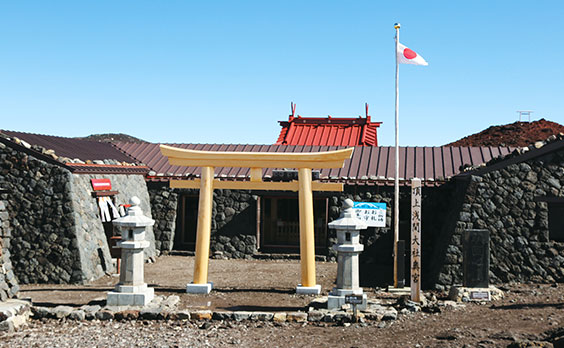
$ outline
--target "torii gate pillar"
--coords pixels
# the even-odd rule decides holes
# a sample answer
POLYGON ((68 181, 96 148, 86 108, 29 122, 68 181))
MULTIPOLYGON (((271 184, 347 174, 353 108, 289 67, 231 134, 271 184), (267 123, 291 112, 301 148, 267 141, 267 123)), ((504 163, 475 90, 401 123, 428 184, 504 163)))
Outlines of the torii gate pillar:
POLYGON ((299 211, 300 233, 300 251, 301 273, 301 282, 296 289, 296 293, 301 294, 318 294, 322 291, 320 285, 316 284, 315 257, 315 247, 313 207, 312 178, 312 170, 308 168, 300 168, 298 171, 299 193, 299 211))
POLYGON ((201 175, 199 199, 199 206, 197 226, 196 243, 193 283, 187 284, 187 293, 209 293, 213 287, 213 283, 207 282, 208 276, 208 265, 210 245, 211 229, 211 223, 213 203, 213 191, 214 167, 202 167, 201 171, 201 175))

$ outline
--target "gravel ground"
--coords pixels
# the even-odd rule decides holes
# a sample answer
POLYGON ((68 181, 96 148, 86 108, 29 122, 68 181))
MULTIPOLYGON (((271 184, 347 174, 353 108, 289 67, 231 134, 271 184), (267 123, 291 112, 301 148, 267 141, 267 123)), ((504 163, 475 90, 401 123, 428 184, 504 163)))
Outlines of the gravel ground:
MULTIPOLYGON (((116 321, 77 321, 51 319, 31 320, 27 328, 14 333, 0 333, 0 347, 222 347, 238 345, 246 347, 419 347, 509 347, 529 347, 532 341, 538 347, 552 347, 552 342, 561 338, 564 346, 564 284, 529 285, 525 284, 504 285, 505 298, 484 304, 469 303, 464 306, 443 308, 437 313, 420 312, 401 315, 394 321, 375 321, 357 324, 321 323, 190 321, 154 321, 136 320, 120 322, 116 321)), ((221 309, 257 306, 261 309, 273 307, 283 310, 289 307, 301 306, 309 300, 305 297, 297 297, 291 293, 296 281, 298 264, 293 262, 236 261, 212 260, 210 274, 217 283, 219 291, 198 300, 211 302, 209 306, 221 309)), ((38 301, 54 303, 74 303, 78 306, 104 294, 104 288, 116 279, 105 279, 89 287, 27 286, 22 293, 38 301)), ((147 267, 146 277, 152 284, 161 284, 161 295, 180 295, 191 270, 184 264, 192 259, 169 257, 147 267), (181 277, 171 272, 162 272, 162 269, 184 271, 181 277)), ((319 269, 325 292, 330 289, 336 264, 320 264, 319 269)), ((181 304, 188 307, 199 298, 187 294, 181 296, 181 304)), ((375 292, 369 290, 369 296, 375 296, 375 292)))

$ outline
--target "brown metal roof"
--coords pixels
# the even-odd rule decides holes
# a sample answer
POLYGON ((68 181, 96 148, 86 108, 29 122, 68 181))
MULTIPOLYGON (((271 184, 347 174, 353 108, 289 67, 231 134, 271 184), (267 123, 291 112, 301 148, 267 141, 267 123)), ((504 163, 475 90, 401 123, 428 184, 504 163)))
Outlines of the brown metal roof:
MULTIPOLYGON (((461 166, 475 166, 486 162, 497 156, 509 154, 514 149, 507 147, 401 147, 399 151, 400 163, 400 179, 407 180, 415 177, 423 179, 428 184, 440 183, 461 172, 461 166)), ((346 160, 344 168, 332 169, 322 169, 320 176, 323 180, 342 181, 353 183, 365 183, 388 184, 393 182, 395 167, 395 147, 372 147, 356 146, 351 160, 346 160)), ((158 174, 155 180, 180 176, 191 177, 200 176, 200 168, 173 166, 169 164, 167 158, 160 154, 159 144, 147 143, 116 143, 115 146, 140 162, 145 164, 158 174)), ((290 152, 318 152, 346 148, 333 146, 254 145, 233 144, 166 144, 180 148, 209 151, 290 152)), ((228 168, 222 167, 214 169, 216 176, 221 178, 238 179, 246 179, 249 174, 249 170, 245 168, 228 168)), ((271 177, 273 169, 267 169, 263 174, 265 179, 271 177)))
POLYGON ((48 149, 54 150, 56 155, 66 157, 73 159, 77 158, 83 161, 90 160, 98 160, 111 159, 123 162, 132 163, 133 159, 118 150, 109 143, 99 142, 80 139, 54 136, 38 134, 1 130, 0 132, 10 137, 16 137, 32 145, 38 145, 48 149))

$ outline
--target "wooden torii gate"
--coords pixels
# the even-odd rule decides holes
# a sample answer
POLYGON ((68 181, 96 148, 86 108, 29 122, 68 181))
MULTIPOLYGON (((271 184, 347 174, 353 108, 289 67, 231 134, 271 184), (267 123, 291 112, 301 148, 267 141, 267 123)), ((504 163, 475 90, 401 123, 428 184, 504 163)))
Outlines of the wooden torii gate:
POLYGON ((345 160, 352 156, 353 148, 325 152, 307 153, 229 152, 201 151, 177 148, 160 144, 161 153, 167 157, 171 165, 201 167, 201 179, 191 180, 170 180, 170 188, 200 188, 196 242, 196 248, 193 283, 187 285, 187 292, 194 293, 210 293, 212 285, 208 281, 208 264, 209 258, 213 193, 213 189, 299 191, 299 208, 301 283, 296 289, 297 293, 320 293, 320 286, 316 284, 313 204, 313 191, 343 191, 343 183, 324 183, 312 181, 312 168, 343 168, 345 160), (286 182, 263 182, 262 177, 263 168, 298 168, 298 181, 286 182), (214 167, 229 167, 250 168, 250 181, 225 181, 214 179, 214 167))

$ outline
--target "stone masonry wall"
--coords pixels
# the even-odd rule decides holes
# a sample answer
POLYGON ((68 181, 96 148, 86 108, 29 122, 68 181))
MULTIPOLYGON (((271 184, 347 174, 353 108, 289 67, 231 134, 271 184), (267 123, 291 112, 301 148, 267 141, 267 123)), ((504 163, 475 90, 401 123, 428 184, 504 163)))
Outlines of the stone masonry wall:
MULTIPOLYGON (((212 257, 225 258, 249 258, 257 252, 256 227, 256 195, 252 195, 250 191, 224 190, 214 190, 214 199, 213 204, 210 248, 212 257)), ((160 245, 160 251, 165 252, 172 250, 176 226, 177 210, 181 209, 179 200, 182 195, 198 196, 199 190, 183 189, 169 189, 168 184, 156 183, 148 183, 153 214, 155 221, 155 243, 158 249, 160 245)))
MULTIPOLYGON (((97 175, 73 174, 65 168, 6 145, 0 142, 0 185, 8 190, 10 194, 4 194, 11 227, 12 238, 9 243, 9 251, 15 275, 20 283, 81 283, 94 280, 113 270, 113 267, 96 200, 91 194, 92 190, 90 178, 110 178, 114 190, 120 191, 115 200, 118 204, 127 203, 132 196, 138 196, 141 200, 141 207, 147 216, 151 216, 149 195, 143 175, 97 175)), ((146 257, 157 256, 152 229, 148 229, 147 238, 152 244, 146 250, 146 257)))
POLYGON ((10 246, 11 232, 9 220, 9 217, 4 199, 7 194, 0 194, 0 302, 10 298, 16 297, 19 290, 19 287, 17 279, 14 274, 10 257, 9 246, 10 246))
POLYGON ((152 216, 155 221, 153 228, 155 240, 155 248, 161 252, 170 252, 173 248, 173 243, 175 234, 178 202, 179 198, 177 192, 170 188, 168 183, 153 183, 149 182, 147 185, 149 189, 149 193, 151 205, 152 216))
POLYGON ((9 249, 15 274, 20 283, 59 283, 80 282, 82 278, 80 270, 81 264, 74 230, 70 186, 70 172, 62 167, 43 161, 0 143, 0 185, 8 190, 10 194, 5 194, 12 232, 9 249))
MULTIPOLYGON (((116 207, 120 204, 127 204, 132 196, 140 197, 141 202, 140 206, 146 216, 151 217, 151 210, 146 183, 142 175, 72 174, 71 179, 72 207, 72 213, 75 223, 75 234, 77 238, 83 281, 91 281, 99 278, 105 274, 114 270, 111 259, 109 246, 107 242, 96 199, 91 194, 92 190, 91 179, 97 179, 106 178, 111 180, 112 190, 120 192, 114 198, 116 207)), ((145 258, 156 257, 156 254, 153 231, 150 226, 146 231, 146 240, 150 241, 150 246, 145 249, 145 258)))
POLYGON ((251 191, 235 190, 215 190, 212 215, 212 226, 211 249, 212 253, 215 257, 234 258, 251 258, 257 251, 256 226, 256 206, 258 196, 251 194, 251 191))
POLYGON ((446 261, 441 271, 438 283, 439 287, 462 283, 462 258, 461 235, 465 229, 486 229, 490 230, 491 244, 490 277, 493 283, 506 282, 564 282, 564 243, 550 240, 548 226, 548 206, 546 202, 536 200, 537 197, 564 197, 564 149, 524 162, 510 165, 504 168, 487 173, 481 176, 473 176, 468 184, 464 193, 464 200, 450 239, 450 246, 446 253, 446 261))

